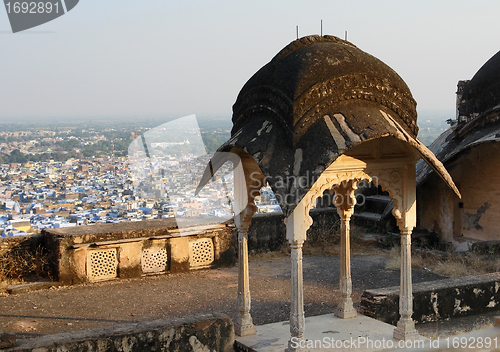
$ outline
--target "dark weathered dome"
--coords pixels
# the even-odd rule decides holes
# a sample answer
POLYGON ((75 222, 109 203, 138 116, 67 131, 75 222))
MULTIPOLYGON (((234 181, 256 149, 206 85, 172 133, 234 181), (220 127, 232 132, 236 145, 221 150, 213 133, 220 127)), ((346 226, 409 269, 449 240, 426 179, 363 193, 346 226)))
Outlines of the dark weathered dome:
POLYGON ((462 100, 459 107, 460 116, 474 117, 500 105, 500 50, 484 64, 477 72, 474 76, 465 86, 463 92, 462 100))
POLYGON ((267 64, 251 77, 241 90, 233 107, 233 127, 230 139, 219 148, 206 170, 199 187, 203 186, 228 158, 228 154, 235 154, 246 160, 247 174, 256 169, 264 176, 271 186, 284 213, 288 215, 309 190, 317 179, 340 155, 365 142, 379 138, 392 137, 410 146, 432 165, 453 189, 458 193, 450 177, 442 165, 434 156, 416 137, 418 130, 416 123, 416 104, 405 82, 387 65, 348 42, 332 36, 308 36, 292 42, 282 50, 267 64))
MULTIPOLYGON (((462 153, 482 144, 500 143, 500 50, 481 67, 470 81, 460 81, 459 86, 462 95, 458 107, 459 116, 466 119, 459 119, 458 124, 443 132, 432 144, 430 148, 441 162, 445 164, 454 160, 462 153)), ((433 173, 432 168, 420 161, 417 165, 417 181, 420 185, 433 173)))
MULTIPOLYGON (((297 143, 307 129, 326 113, 332 113, 331 107, 345 101, 345 108, 362 100, 384 106, 393 111, 408 132, 416 136, 418 129, 416 122, 416 104, 408 87, 396 72, 381 61, 357 48, 352 44, 333 36, 309 36, 294 41, 282 50, 266 65, 262 68, 243 86, 233 107, 233 134, 237 132, 246 122, 260 110, 272 111, 290 137, 297 143)), ((367 125, 363 122, 350 120, 349 122, 355 133, 362 134, 367 125)))

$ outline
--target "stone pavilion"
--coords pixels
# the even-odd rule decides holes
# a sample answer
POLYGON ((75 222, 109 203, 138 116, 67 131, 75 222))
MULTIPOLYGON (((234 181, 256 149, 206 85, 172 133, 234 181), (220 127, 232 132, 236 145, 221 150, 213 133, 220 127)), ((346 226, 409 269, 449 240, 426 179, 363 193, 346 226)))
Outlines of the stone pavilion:
MULTIPOLYGON (((416 104, 408 87, 395 71, 376 58, 364 52, 351 43, 332 36, 307 36, 292 42, 250 78, 241 90, 233 107, 233 127, 230 139, 220 147, 207 167, 199 188, 208 182, 222 164, 231 159, 235 167, 235 223, 238 229, 239 261, 238 304, 240 313, 235 323, 235 333, 241 336, 255 333, 250 312, 251 306, 247 246, 247 232, 256 209, 254 199, 262 187, 269 183, 286 217, 286 231, 291 250, 291 299, 290 334, 296 340, 304 339, 305 322, 303 300, 302 249, 307 230, 312 223, 309 211, 324 191, 335 191, 334 203, 341 218, 341 247, 340 288, 342 297, 334 314, 346 320, 357 315, 351 297, 349 221, 354 209, 357 182, 368 181, 381 186, 395 202, 393 212, 401 232, 401 270, 400 319, 394 332, 394 338, 406 340, 418 337, 412 319, 411 234, 416 223, 415 164, 421 157, 437 173, 454 193, 460 194, 441 162, 417 139, 416 104)), ((289 343, 288 352, 297 350, 289 343)))

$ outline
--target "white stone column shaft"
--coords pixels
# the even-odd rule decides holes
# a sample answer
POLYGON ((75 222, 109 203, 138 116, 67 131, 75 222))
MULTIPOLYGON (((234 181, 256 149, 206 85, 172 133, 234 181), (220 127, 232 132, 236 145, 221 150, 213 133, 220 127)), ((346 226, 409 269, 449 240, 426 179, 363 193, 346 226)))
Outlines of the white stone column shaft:
POLYGON ((251 300, 249 280, 248 255, 248 230, 238 230, 238 307, 239 311, 238 316, 234 325, 235 333, 240 336, 245 336, 257 333, 254 325, 250 314, 251 304, 251 300))
POLYGON ((309 208, 302 202, 297 206, 293 212, 286 220, 287 238, 290 244, 291 250, 291 301, 290 328, 291 338, 285 351, 288 352, 294 352, 303 351, 300 347, 300 341, 304 341, 305 321, 303 297, 303 282, 302 251, 303 244, 306 238, 306 232, 312 221, 308 214, 309 208))
POLYGON ((235 214, 234 221, 237 230, 238 238, 238 291, 237 295, 238 311, 238 315, 234 323, 234 330, 236 335, 244 336, 256 334, 256 329, 254 325, 250 314, 251 302, 249 280, 248 253, 248 232, 252 219, 253 214, 257 211, 257 207, 255 206, 253 197, 250 197, 251 186, 247 184, 242 162, 234 169, 234 210, 235 214))
POLYGON ((335 315, 345 319, 356 317, 357 313, 353 306, 353 302, 351 297, 352 293, 351 265, 350 262, 350 216, 345 218, 341 219, 341 241, 340 264, 340 276, 339 285, 341 296, 337 307, 335 311, 335 315))
POLYGON ((302 242, 297 244, 291 244, 291 289, 291 303, 290 328, 291 336, 302 339, 304 335, 305 325, 305 320, 303 298, 303 265, 302 261, 303 257, 302 252, 302 242))
MULTIPOLYGON (((400 182, 402 186, 402 196, 397 203, 400 209, 393 209, 393 215, 396 211, 395 217, 399 213, 398 225, 401 233, 401 266, 399 306, 400 316, 397 326, 393 333, 393 337, 400 340, 409 340, 418 339, 419 335, 415 327, 414 321, 412 320, 413 306, 412 284, 411 261, 411 233, 416 224, 416 187, 415 164, 409 164, 400 169, 398 173, 400 182)), ((394 196, 398 195, 394 192, 394 196)))
POLYGON ((397 324, 397 328, 394 330, 393 337, 400 340, 410 340, 418 338, 419 334, 415 328, 415 324, 411 317, 413 312, 412 278, 411 271, 411 229, 403 229, 401 232, 401 266, 399 308, 400 314, 400 318, 397 324))
POLYGON ((357 313, 353 306, 353 302, 351 297, 352 293, 351 265, 350 260, 350 220, 353 213, 356 201, 354 191, 356 188, 354 181, 350 181, 347 185, 340 185, 336 191, 336 196, 334 202, 337 208, 337 211, 341 219, 341 232, 340 269, 340 276, 339 285, 341 296, 338 305, 334 312, 335 315, 344 319, 352 318, 356 317, 357 313))

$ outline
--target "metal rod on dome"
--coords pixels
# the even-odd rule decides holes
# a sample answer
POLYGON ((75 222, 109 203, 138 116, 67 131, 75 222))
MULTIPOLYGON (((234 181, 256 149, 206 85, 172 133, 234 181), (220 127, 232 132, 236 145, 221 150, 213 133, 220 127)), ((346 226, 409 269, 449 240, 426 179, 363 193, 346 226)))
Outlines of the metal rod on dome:
POLYGON ((349 32, 345 31, 345 39, 347 42, 347 36, 348 38, 347 33, 349 32))
POLYGON ((298 40, 299 38, 299 28, 297 24, 296 29, 296 36, 298 40))
POLYGON ((321 19, 321 36, 323 36, 323 22, 321 19))

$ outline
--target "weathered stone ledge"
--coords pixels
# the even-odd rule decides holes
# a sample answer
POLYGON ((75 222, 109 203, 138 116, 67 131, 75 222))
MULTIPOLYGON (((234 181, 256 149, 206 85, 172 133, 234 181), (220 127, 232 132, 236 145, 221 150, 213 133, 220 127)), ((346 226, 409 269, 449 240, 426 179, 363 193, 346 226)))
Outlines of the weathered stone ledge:
MULTIPOLYGON (((44 260, 49 264, 43 268, 44 276, 54 279, 56 285, 71 285, 94 281, 118 279, 187 271, 234 264, 237 253, 236 232, 232 221, 220 224, 208 216, 184 220, 184 226, 190 225, 181 234, 174 219, 164 219, 51 229, 44 229, 41 234, 15 237, 0 238, 0 256, 11 257, 14 251, 25 252, 29 256, 34 256, 39 249, 43 249, 44 260)), ((274 251, 286 243, 286 230, 283 213, 254 214, 248 237, 248 248, 251 253, 274 251)), ((309 242, 330 235, 338 225, 338 216, 334 208, 319 208, 309 212, 315 221, 307 233, 309 242)), ((5 291, 6 281, 0 291, 5 291)), ((12 294, 17 290, 11 289, 12 294)), ((30 290, 37 286, 30 286, 30 290)))
MULTIPOLYGON (((458 316, 474 315, 486 312, 496 311, 500 309, 500 272, 482 275, 448 279, 413 284, 413 319, 418 323, 430 322, 458 316)), ((362 296, 359 311, 363 314, 391 324, 396 325, 399 315, 399 286, 364 291, 362 296)))
MULTIPOLYGON (((213 224, 188 228, 180 234, 174 219, 162 219, 139 222, 132 222, 43 230, 45 246, 51 256, 50 261, 53 265, 54 277, 63 284, 77 284, 86 282, 124 278, 138 277, 145 275, 180 272, 226 264, 232 264, 234 260, 234 250, 232 246, 233 229, 227 224, 213 224)), ((193 221, 193 226, 198 224, 193 221)))
POLYGON ((1 350, 4 352, 22 352, 26 351, 49 352, 63 351, 86 352, 92 351, 105 352, 126 351, 130 352, 169 351, 175 352, 208 351, 227 352, 232 351, 234 340, 234 328, 231 320, 228 316, 218 313, 208 314, 179 318, 163 319, 146 322, 133 323, 89 330, 64 333, 17 341, 16 347, 1 350))

